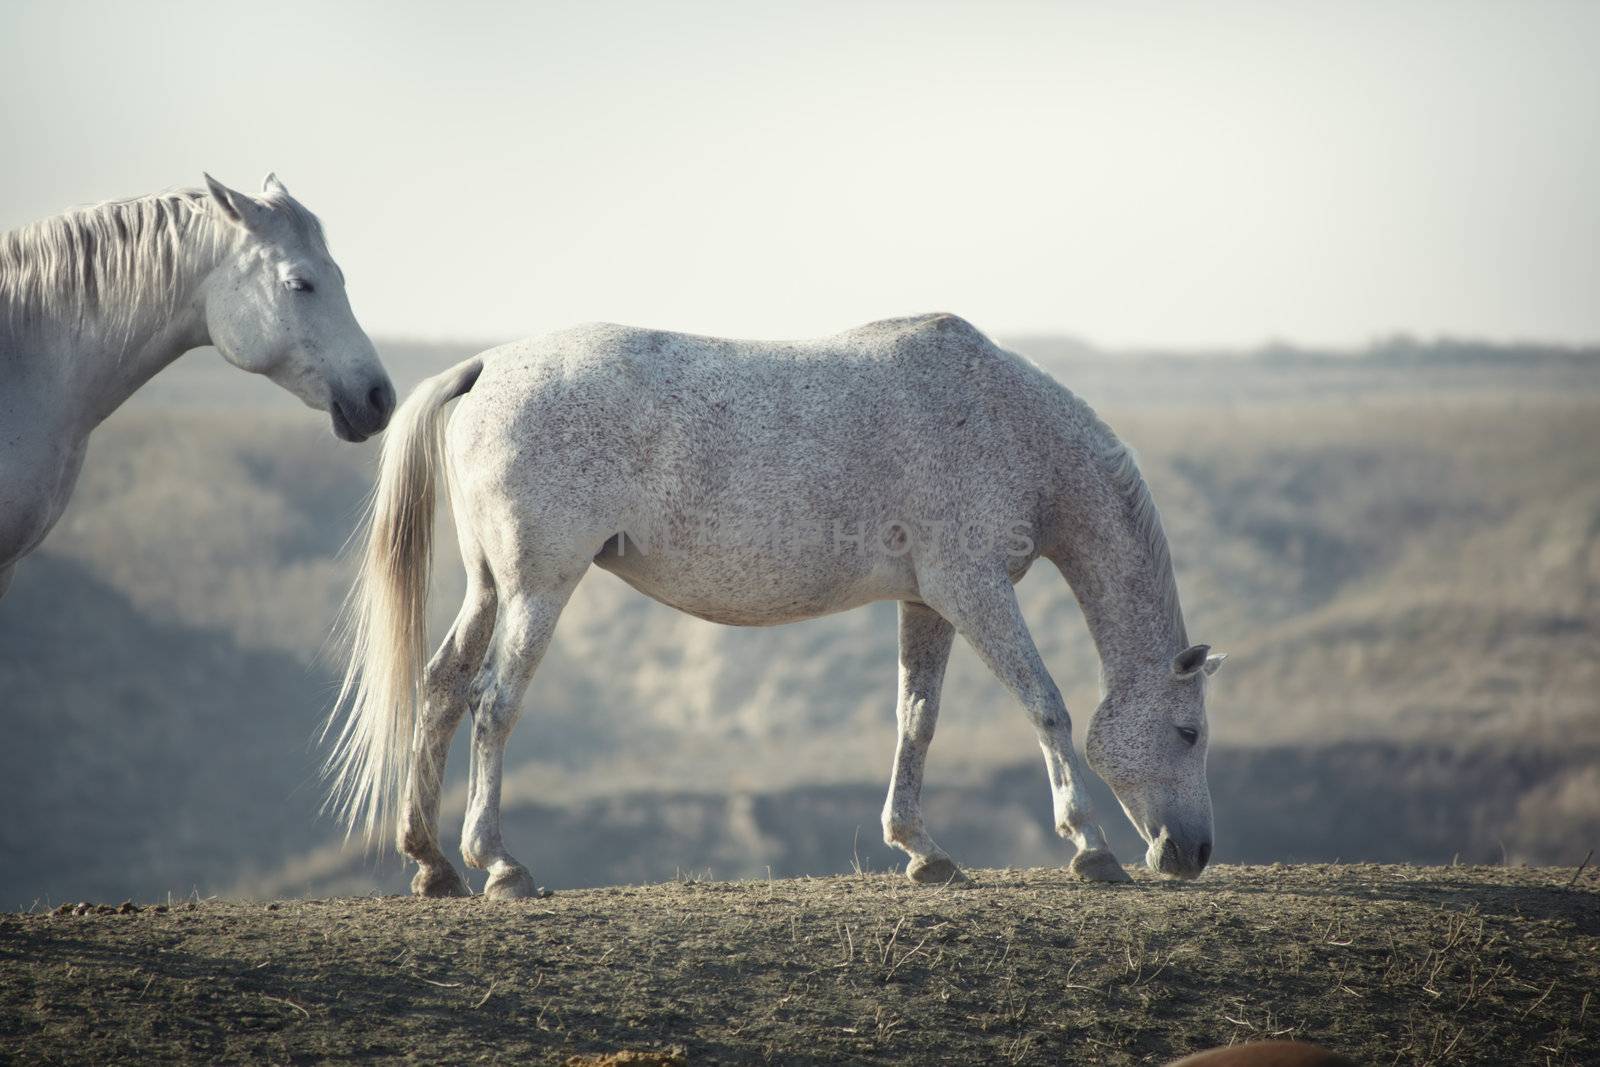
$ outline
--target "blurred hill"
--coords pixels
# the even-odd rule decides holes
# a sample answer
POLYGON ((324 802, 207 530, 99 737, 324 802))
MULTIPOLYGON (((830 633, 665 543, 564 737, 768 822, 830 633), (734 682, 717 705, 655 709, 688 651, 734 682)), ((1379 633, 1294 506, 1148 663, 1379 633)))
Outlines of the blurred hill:
MULTIPOLYGON (((1192 635, 1233 654, 1211 698, 1220 860, 1579 861, 1600 835, 1600 351, 1388 339, 1361 353, 1311 353, 1281 345, 1243 353, 1107 353, 1068 339, 1024 338, 1012 342, 1089 400, 1138 451, 1168 527, 1192 635)), ((271 894, 398 884, 398 865, 345 850, 318 808, 316 735, 336 668, 319 655, 351 573, 339 554, 370 482, 376 447, 336 443, 323 416, 201 351, 159 377, 96 435, 76 498, 43 550, 23 563, 0 611, 0 710, 10 738, 0 755, 0 901, 231 891, 271 894)), ((508 841, 552 886, 662 877, 709 865, 719 876, 836 871, 894 862, 877 841, 877 815, 893 743, 895 609, 888 604, 794 626, 756 631, 716 627, 654 604, 597 570, 569 606, 508 752, 508 841)), ((1011 701, 958 643, 929 774, 930 825, 962 859, 975 864, 1055 863, 1067 849, 1049 835, 1047 792, 1031 733, 1011 701)), ((1019 589, 1032 629, 1083 730, 1097 700, 1093 650, 1066 585, 1043 565, 1019 589)), ((401 389, 483 345, 382 345, 401 389)), ((458 607, 461 582, 446 524, 431 611, 440 632, 458 607)), ((1113 807, 1106 827, 1131 836, 1113 807)))

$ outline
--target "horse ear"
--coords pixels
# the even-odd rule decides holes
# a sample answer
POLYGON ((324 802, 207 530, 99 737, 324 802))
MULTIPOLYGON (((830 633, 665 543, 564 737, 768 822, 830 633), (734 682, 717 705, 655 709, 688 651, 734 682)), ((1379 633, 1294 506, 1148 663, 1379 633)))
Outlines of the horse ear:
POLYGON ((1203 668, 1204 673, 1208 676, 1214 675, 1220 668, 1227 657, 1227 653, 1213 653, 1207 656, 1203 668))
POLYGON ((205 179, 210 199, 222 215, 231 222, 249 230, 258 230, 265 220, 268 209, 265 205, 246 195, 228 188, 206 172, 205 179))
POLYGON ((274 172, 269 172, 262 181, 262 194, 270 199, 278 199, 285 200, 291 198, 291 194, 278 178, 274 172))
POLYGON ((1206 667, 1210 650, 1210 645, 1198 644, 1189 647, 1175 656, 1172 665, 1173 674, 1179 678, 1185 678, 1192 677, 1206 667))

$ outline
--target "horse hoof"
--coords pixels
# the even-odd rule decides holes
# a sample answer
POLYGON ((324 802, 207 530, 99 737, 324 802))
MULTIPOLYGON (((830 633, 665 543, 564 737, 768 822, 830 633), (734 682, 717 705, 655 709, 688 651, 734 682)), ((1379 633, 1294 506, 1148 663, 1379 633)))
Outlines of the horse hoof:
POLYGON ((524 867, 513 865, 494 873, 489 879, 483 892, 487 898, 503 900, 512 899, 537 898, 544 895, 524 867))
POLYGON ((411 890, 414 895, 432 898, 465 897, 472 895, 461 876, 448 862, 442 865, 426 866, 419 869, 412 879, 411 890))
POLYGON ((931 859, 915 858, 908 866, 907 875, 910 880, 916 883, 926 885, 958 885, 968 883, 969 879, 949 857, 936 857, 931 859))
POLYGON ((1093 882, 1118 883, 1131 882, 1131 877, 1111 852, 1097 849, 1081 852, 1072 859, 1070 866, 1071 873, 1080 879, 1093 882))

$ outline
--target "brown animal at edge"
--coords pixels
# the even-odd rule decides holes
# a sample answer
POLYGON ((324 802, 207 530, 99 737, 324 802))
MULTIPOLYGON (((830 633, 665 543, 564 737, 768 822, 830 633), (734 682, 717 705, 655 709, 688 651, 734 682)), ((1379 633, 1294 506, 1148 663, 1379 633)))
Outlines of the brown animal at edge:
POLYGON ((1355 1061, 1317 1046, 1297 1041, 1264 1041, 1217 1048, 1193 1054, 1172 1062, 1168 1067, 1357 1067, 1355 1061))

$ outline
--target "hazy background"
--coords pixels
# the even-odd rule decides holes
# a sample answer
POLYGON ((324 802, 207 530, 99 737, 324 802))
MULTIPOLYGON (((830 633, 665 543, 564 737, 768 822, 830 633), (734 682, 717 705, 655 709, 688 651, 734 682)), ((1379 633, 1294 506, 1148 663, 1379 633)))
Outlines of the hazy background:
POLYGON ((198 182, 202 170, 251 189, 270 168, 327 221, 363 321, 375 334, 445 339, 519 336, 594 318, 729 335, 799 337, 886 315, 949 307, 999 333, 1066 331, 1106 344, 1214 347, 1282 337, 1313 344, 1359 344, 1392 330, 1586 342, 1600 335, 1600 62, 1600 4, 1532 2, 1146 3, 604 3, 27 2, 0 5, 0 74, 8 102, 0 117, 0 226, 7 228, 76 204, 198 182))
MULTIPOLYGON (((1447 4, 299 5, 10 3, 0 8, 0 225, 215 175, 250 189, 272 168, 327 222, 358 312, 403 387, 491 342, 593 318, 719 333, 784 337, 830 332, 869 319, 938 308, 960 312, 1088 398, 1140 452, 1170 532, 1191 633, 1233 654, 1212 698, 1218 860, 1578 861, 1600 841, 1600 589, 1600 146, 1600 7, 1584 4, 1447 4)), ((162 375, 98 432, 73 505, 0 606, 0 904, 197 892, 273 894, 402 887, 400 866, 343 849, 318 803, 314 740, 335 672, 319 651, 350 572, 338 554, 372 474, 375 449, 335 443, 323 417, 200 351, 162 375)), ((894 864, 876 829, 893 740, 894 606, 771 630, 722 629, 673 612, 596 572, 566 614, 508 754, 507 840, 543 882, 556 886, 674 876, 792 874, 894 864)), ((1044 775, 1022 714, 959 646, 929 773, 929 826, 967 864, 1061 863, 1044 775)), ((1024 608, 1082 732, 1096 699, 1093 651, 1066 586, 1046 567, 1023 583, 1024 608)), ((460 571, 446 542, 431 607, 440 630, 459 604, 460 571)), ((1105 816, 1128 860, 1140 851, 1108 800, 1105 816)))

